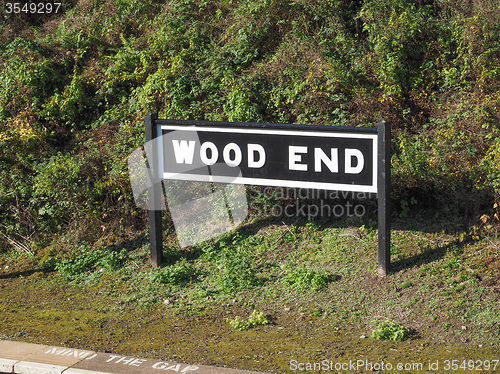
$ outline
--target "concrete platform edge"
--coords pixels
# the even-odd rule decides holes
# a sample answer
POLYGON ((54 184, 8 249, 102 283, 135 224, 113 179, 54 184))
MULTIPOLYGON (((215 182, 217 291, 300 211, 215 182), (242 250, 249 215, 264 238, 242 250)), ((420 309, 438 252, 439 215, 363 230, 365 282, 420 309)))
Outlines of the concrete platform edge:
POLYGON ((14 341, 0 340, 0 374, 6 373, 11 374, 133 374, 157 374, 166 373, 219 374, 265 374, 256 372, 211 366, 187 364, 156 359, 146 359, 129 356, 76 349, 19 342, 14 341))

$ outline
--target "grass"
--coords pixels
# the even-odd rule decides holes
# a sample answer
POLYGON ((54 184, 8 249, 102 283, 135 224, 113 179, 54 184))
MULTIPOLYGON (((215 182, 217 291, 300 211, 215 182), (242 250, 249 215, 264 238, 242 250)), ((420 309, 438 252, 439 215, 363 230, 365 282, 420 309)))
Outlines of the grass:
POLYGON ((419 221, 404 218, 396 221, 392 244, 400 249, 392 258, 394 270, 387 278, 376 277, 377 231, 363 226, 323 225, 297 222, 284 225, 276 219, 253 221, 237 231, 188 249, 167 245, 170 263, 160 268, 151 269, 147 244, 123 247, 96 247, 84 245, 69 259, 50 258, 48 263, 57 263, 53 269, 41 267, 38 259, 25 253, 5 253, 0 256, 0 309, 2 338, 106 350, 149 357, 169 357, 175 353, 180 359, 271 372, 287 372, 286 360, 305 356, 334 344, 348 348, 352 359, 381 350, 387 340, 397 344, 392 359, 415 351, 425 360, 439 353, 441 358, 449 356, 448 349, 467 349, 487 356, 500 345, 500 314, 497 307, 498 298, 496 242, 489 238, 466 242, 459 242, 459 234, 443 233, 439 228, 419 230, 414 227, 419 221), (256 362, 251 350, 265 352, 266 359, 256 362), (234 339, 244 339, 249 345, 242 348, 229 343, 234 339), (195 343, 201 341, 205 348, 197 348, 195 343), (289 240, 287 233, 298 240, 289 240), (278 358, 278 351, 287 353, 278 358))

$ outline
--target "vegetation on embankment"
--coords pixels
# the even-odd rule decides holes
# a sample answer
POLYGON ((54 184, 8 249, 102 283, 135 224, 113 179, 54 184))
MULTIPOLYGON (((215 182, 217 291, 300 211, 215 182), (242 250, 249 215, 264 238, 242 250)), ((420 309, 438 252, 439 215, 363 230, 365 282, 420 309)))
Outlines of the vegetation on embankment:
POLYGON ((64 0, 57 14, 6 13, 3 8, 0 23, 0 193, 1 243, 4 250, 12 245, 11 239, 36 251, 54 243, 94 242, 105 235, 113 242, 145 226, 145 214, 134 206, 125 161, 132 150, 144 143, 143 117, 147 111, 158 111, 162 118, 246 121, 361 126, 373 126, 379 119, 390 118, 393 124, 393 208, 398 215, 422 206, 433 207, 453 218, 450 227, 469 231, 485 213, 495 222, 492 208, 500 189, 499 90, 500 68, 500 12, 495 0, 483 0, 467 3, 444 0, 289 1, 265 0, 235 1, 174 0, 166 2, 150 0, 64 0))
MULTIPOLYGON (((235 305, 227 318, 247 320, 254 307, 271 315, 271 324, 255 329, 272 329, 282 323, 292 328, 297 320, 306 331, 309 322, 318 329, 368 334, 371 321, 393 320, 413 330, 415 339, 498 345, 498 235, 500 180, 500 11, 496 0, 465 2, 446 0, 285 0, 171 0, 63 0, 57 15, 8 14, 4 7, 0 19, 0 255, 2 290, 8 290, 11 298, 1 298, 5 337, 38 336, 35 328, 18 326, 10 316, 25 309, 25 325, 31 313, 13 287, 34 281, 56 295, 59 287, 106 295, 95 302, 108 319, 125 320, 127 307, 163 307, 166 300, 201 319, 204 312, 220 322, 219 305, 235 305), (156 110, 162 118, 318 124, 328 126, 372 126, 385 117, 392 121, 393 214, 397 220, 392 251, 397 270, 382 286, 373 278, 375 206, 367 201, 367 215, 310 223, 303 217, 265 221, 261 207, 283 206, 294 202, 276 193, 253 188, 249 192, 252 204, 246 230, 182 251, 176 246, 173 225, 165 216, 165 246, 168 267, 151 271, 147 266, 147 215, 134 204, 127 172, 127 158, 134 149, 144 143, 144 114, 156 110), (107 287, 109 283, 124 291, 116 298, 107 287), (311 307, 311 299, 336 301, 311 307), (110 281, 119 273, 116 285, 110 281)), ((107 322, 82 312, 80 329, 82 345, 108 348, 105 343, 85 341, 98 328, 104 341, 107 322)), ((36 321, 66 321, 58 307, 46 305, 36 321)), ((119 343, 133 336, 133 321, 111 338, 111 348, 128 349, 119 343)), ((294 339, 289 352, 302 352, 294 339)))

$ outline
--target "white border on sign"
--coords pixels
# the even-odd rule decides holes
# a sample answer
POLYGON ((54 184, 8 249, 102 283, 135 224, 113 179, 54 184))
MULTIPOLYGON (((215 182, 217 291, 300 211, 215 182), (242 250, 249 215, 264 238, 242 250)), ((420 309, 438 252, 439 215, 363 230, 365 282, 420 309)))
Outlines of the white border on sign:
POLYGON ((273 134, 289 136, 298 136, 321 137, 371 139, 373 143, 373 172, 371 185, 363 185, 332 183, 318 182, 310 182, 275 179, 241 177, 209 176, 194 174, 160 172, 164 169, 163 156, 163 142, 159 140, 158 149, 158 162, 160 174, 159 179, 169 179, 193 181, 220 183, 242 184, 266 186, 298 188, 319 189, 338 191, 349 191, 356 192, 377 193, 377 176, 378 166, 377 153, 378 149, 377 145, 378 134, 362 134, 347 132, 323 131, 310 130, 303 131, 279 129, 253 128, 236 128, 206 127, 171 125, 157 125, 157 134, 162 134, 162 130, 171 130, 203 132, 215 132, 245 134, 255 133, 258 134, 273 134))

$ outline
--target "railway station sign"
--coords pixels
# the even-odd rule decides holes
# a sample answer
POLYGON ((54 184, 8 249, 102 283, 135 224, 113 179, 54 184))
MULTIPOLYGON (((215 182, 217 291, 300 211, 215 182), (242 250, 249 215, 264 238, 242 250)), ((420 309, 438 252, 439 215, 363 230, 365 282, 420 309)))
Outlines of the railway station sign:
POLYGON ((161 180, 209 182, 227 184, 254 185, 373 193, 377 193, 379 234, 378 251, 378 273, 385 276, 389 271, 390 255, 390 122, 386 120, 379 123, 377 127, 344 127, 283 124, 247 123, 158 119, 157 113, 148 113, 146 117, 146 144, 150 144, 148 161, 150 173, 149 198, 152 202, 149 206, 151 260, 155 266, 162 263, 162 241, 161 212, 158 201, 162 195, 161 180))
POLYGON ((288 187, 376 193, 377 189, 377 134, 374 128, 360 128, 356 131, 331 131, 332 127, 322 126, 293 126, 286 128, 271 125, 265 128, 253 128, 247 125, 203 126, 180 124, 168 124, 161 121, 157 129, 163 140, 158 143, 160 179, 170 179, 239 184, 288 187), (214 165, 218 165, 214 168, 206 169, 214 165), (175 136, 164 136, 175 133, 175 136))

